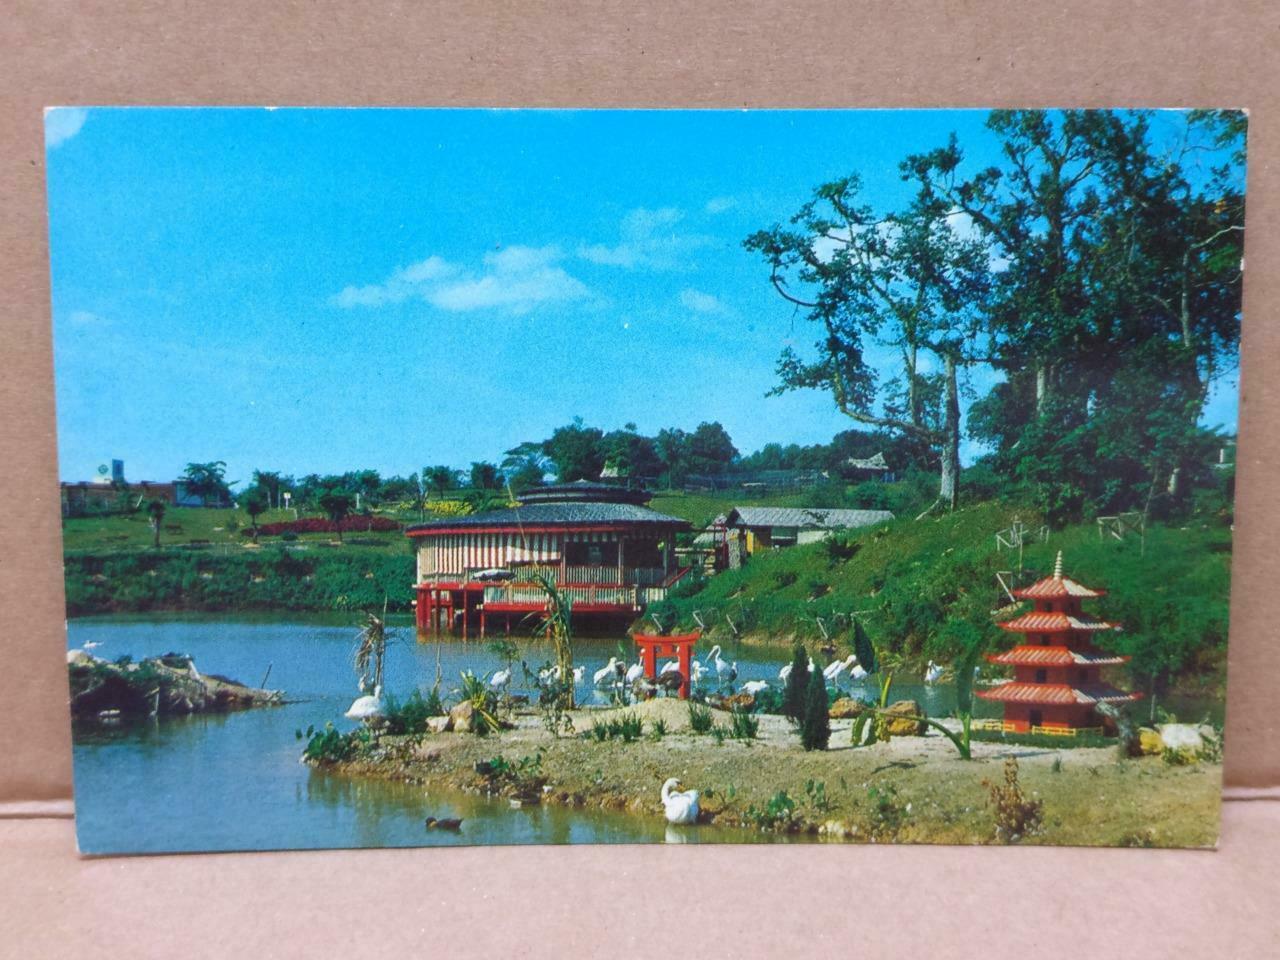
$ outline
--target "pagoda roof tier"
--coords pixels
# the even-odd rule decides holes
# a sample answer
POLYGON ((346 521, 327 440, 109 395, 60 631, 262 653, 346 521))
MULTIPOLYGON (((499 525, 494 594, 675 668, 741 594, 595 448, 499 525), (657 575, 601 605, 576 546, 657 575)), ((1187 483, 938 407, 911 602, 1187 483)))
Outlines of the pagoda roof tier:
POLYGON ((1078 686, 1014 681, 984 690, 975 691, 975 695, 984 700, 993 701, 1045 705, 1094 705, 1100 703, 1123 703, 1141 699, 1142 694, 1125 692, 1105 684, 1078 686))
POLYGON ((1035 582, 1027 587, 1012 591, 1015 597, 1023 599, 1097 598, 1106 595, 1106 590, 1088 587, 1065 576, 1063 572, 1061 551, 1059 551, 1055 563, 1053 575, 1035 582))
POLYGON ((1120 625, 1097 619, 1086 614, 1070 614, 1054 612, 1031 611, 998 625, 1007 631, 1045 633, 1079 631, 1098 631, 1114 629, 1120 625))
POLYGON ((1006 652, 986 655, 986 659, 993 663, 1012 665, 1057 666, 1104 666, 1115 665, 1127 662, 1130 658, 1126 656, 1101 653, 1092 653, 1075 651, 1063 646, 1018 645, 1006 652))

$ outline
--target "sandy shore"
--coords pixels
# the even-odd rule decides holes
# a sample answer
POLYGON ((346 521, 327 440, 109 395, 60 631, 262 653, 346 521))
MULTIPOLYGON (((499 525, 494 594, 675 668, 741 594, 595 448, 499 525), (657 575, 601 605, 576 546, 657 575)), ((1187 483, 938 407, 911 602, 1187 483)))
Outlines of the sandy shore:
MULTIPOLYGON (((659 787, 667 777, 679 777, 684 788, 700 790, 705 822, 749 828, 814 832, 828 838, 870 842, 994 843, 996 818, 986 781, 1003 783, 1006 758, 1017 758, 1019 782, 1026 796, 1042 802, 1042 825, 1021 842, 1088 845, 1213 846, 1218 835, 1221 765, 1170 766, 1156 756, 1121 761, 1112 748, 1050 749, 975 742, 972 761, 961 761, 951 743, 937 733, 856 748, 850 745, 850 721, 832 720, 831 750, 806 753, 785 718, 761 715, 758 739, 746 741, 691 734, 686 704, 662 699, 628 708, 579 711, 572 715, 579 734, 597 721, 633 713, 644 721, 644 737, 631 743, 551 736, 536 713, 516 713, 509 718, 515 727, 489 736, 449 733, 380 738, 358 758, 335 768, 349 775, 378 777, 510 798, 517 803, 551 803, 629 811, 637 816, 662 818, 659 787), (782 790, 795 804, 789 816, 769 817, 769 803, 782 790), (656 721, 664 721, 668 732, 659 740, 650 738, 656 721), (515 772, 493 762, 499 755, 515 772)), ((729 714, 713 710, 718 725, 728 728, 729 714)))

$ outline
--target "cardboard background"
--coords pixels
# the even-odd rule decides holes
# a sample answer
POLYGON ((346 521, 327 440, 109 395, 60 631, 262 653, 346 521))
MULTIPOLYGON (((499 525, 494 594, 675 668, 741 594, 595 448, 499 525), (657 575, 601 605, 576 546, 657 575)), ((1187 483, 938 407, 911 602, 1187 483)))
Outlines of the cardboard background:
MULTIPOLYGON (((799 107, 908 106, 1244 106, 1251 110, 1244 341, 1226 778, 1235 797, 1280 786, 1272 640, 1280 613, 1280 521, 1271 481, 1280 463, 1280 329, 1272 319, 1279 305, 1280 11, 1270 0, 1149 0, 1005 3, 916 0, 810 3, 651 2, 261 3, 99 5, 25 1, 12 6, 0 34, 0 313, 4 366, 0 382, 0 616, 6 667, 0 727, 0 814, 65 812, 70 786, 43 172, 42 107, 55 104, 234 104, 799 107)), ((1277 955, 1276 876, 1269 858, 1280 846, 1280 803, 1228 802, 1220 854, 1118 851, 816 848, 786 849, 549 848, 188 857, 88 862, 75 859, 69 822, 0 820, 0 954, 41 955, 132 943, 134 955, 225 953, 234 941, 267 957, 368 945, 371 930, 354 911, 325 908, 366 902, 394 946, 547 955, 668 951, 773 955, 803 939, 836 947, 925 948, 936 956, 1023 951, 1223 956, 1277 955), (1046 878, 1040 909, 1009 910, 1002 891, 1024 886, 1028 875, 1046 878), (642 919, 640 897, 693 897, 685 926, 657 899, 642 919), (948 907, 927 908, 913 888, 932 879, 948 892, 948 907), (117 938, 133 907, 162 918, 117 938), (854 876, 879 876, 884 890, 855 896, 854 876)))

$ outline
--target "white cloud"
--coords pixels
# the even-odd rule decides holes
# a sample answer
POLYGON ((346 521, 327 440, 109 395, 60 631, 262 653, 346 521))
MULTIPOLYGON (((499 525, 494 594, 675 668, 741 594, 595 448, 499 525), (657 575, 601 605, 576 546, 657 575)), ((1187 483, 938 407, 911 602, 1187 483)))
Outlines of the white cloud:
POLYGON ((525 313, 540 304, 581 299, 589 294, 587 287, 556 264, 563 257, 558 248, 551 246, 539 248, 513 246, 484 257, 486 272, 479 277, 471 277, 435 288, 424 295, 426 299, 439 308, 452 311, 463 311, 496 307, 509 309, 512 313, 525 313))
MULTIPOLYGON (((947 214, 948 225, 952 233, 962 241, 983 241, 985 238, 974 221, 971 215, 957 207, 953 207, 947 214)), ((1003 272, 1009 268, 1010 262, 1007 258, 997 255, 993 247, 989 255, 989 269, 993 272, 1003 272)))
POLYGON ((619 243, 612 246, 600 244, 581 246, 578 251, 578 257, 593 263, 627 269, 678 270, 687 269, 689 254, 712 243, 711 238, 701 235, 676 233, 676 227, 683 219, 683 212, 673 206, 654 210, 639 208, 630 211, 621 221, 619 243))
POLYGON ((557 264, 564 256, 558 247, 512 246, 482 257, 483 270, 471 272, 436 255, 397 270, 381 284, 347 287, 330 299, 331 303, 342 308, 373 307, 402 302, 409 299, 420 299, 444 310, 456 312, 498 307, 517 314, 525 313, 541 304, 579 299, 588 295, 588 288, 557 264))
POLYGON ((88 110, 84 108, 55 107, 46 109, 44 115, 46 138, 46 149, 51 150, 78 134, 88 117, 88 110))
POLYGON ((680 303, 693 312, 710 315, 727 313, 728 309, 716 296, 691 288, 687 288, 680 293, 680 303))
POLYGON ((705 206, 705 212, 712 215, 716 215, 727 211, 737 205, 737 199, 731 196, 721 196, 710 199, 705 206))

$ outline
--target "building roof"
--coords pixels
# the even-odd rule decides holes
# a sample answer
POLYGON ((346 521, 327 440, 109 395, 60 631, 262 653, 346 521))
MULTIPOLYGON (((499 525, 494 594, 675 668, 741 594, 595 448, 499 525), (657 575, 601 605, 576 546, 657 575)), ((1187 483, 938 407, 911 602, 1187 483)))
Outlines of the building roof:
POLYGON ((1042 579, 1025 588, 1013 590, 1014 596, 1021 599, 1056 599, 1072 597, 1077 598, 1094 598, 1104 596, 1106 591, 1085 586, 1063 575, 1062 551, 1058 551, 1053 576, 1042 579))
POLYGON ((891 511, 842 509, 771 507, 736 507, 728 514, 725 522, 729 526, 762 527, 792 527, 802 529, 848 529, 873 525, 893 519, 895 515, 891 511))
POLYGON ((1114 665, 1127 662, 1130 657, 1100 653, 1090 653, 1075 651, 1063 646, 1048 646, 1020 645, 1002 653, 989 654, 985 657, 989 662, 1012 665, 1055 666, 1093 666, 1114 665))
POLYGON ((644 505, 651 500, 652 494, 641 488, 624 486, 612 483, 604 483, 582 479, 565 483, 529 488, 518 497, 521 505, 570 502, 599 502, 644 505))
POLYGON ((1044 633, 1078 631, 1096 631, 1113 629, 1118 625, 1083 614, 1072 615, 1060 612, 1029 611, 1012 620, 999 624, 1005 630, 1016 632, 1040 632, 1044 633))
POLYGON ((570 527, 619 524, 638 526, 663 526, 687 530, 691 525, 688 521, 663 514, 640 505, 623 503, 593 502, 553 502, 530 504, 518 507, 487 511, 464 516, 449 517, 410 526, 405 530, 409 535, 492 527, 570 527))
POLYGON ((845 464, 850 467, 855 469, 877 471, 888 471, 889 467, 881 451, 869 458, 863 459, 851 457, 846 460, 845 464))
POLYGON ((1121 703, 1141 699, 1141 693, 1128 693, 1106 684, 1102 684, 1074 687, 1067 684, 1046 684, 1016 681, 974 692, 979 698, 990 701, 1050 705, 1093 705, 1099 703, 1121 703))

